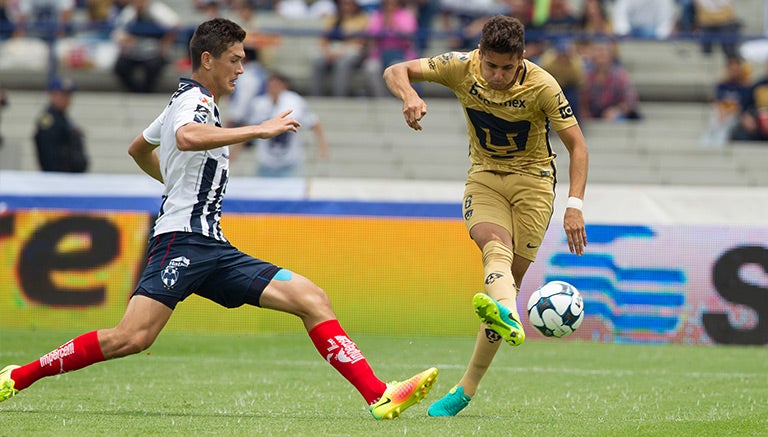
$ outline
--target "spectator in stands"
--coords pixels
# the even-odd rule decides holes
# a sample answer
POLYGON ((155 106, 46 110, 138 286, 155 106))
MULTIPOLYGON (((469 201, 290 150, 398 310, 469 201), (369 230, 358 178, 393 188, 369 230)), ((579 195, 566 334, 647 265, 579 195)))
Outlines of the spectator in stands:
POLYGON ((667 39, 673 32, 676 20, 676 6, 674 0, 615 0, 613 7, 613 27, 616 35, 650 39, 667 39))
POLYGON ((611 121, 640 119, 640 114, 638 108, 638 94, 627 70, 616 61, 614 48, 611 42, 605 39, 592 42, 590 50, 590 58, 586 69, 586 73, 579 103, 581 119, 598 119, 611 121))
POLYGON ((739 57, 728 58, 724 77, 717 83, 710 117, 707 129, 702 135, 701 142, 703 146, 724 146, 729 140, 733 130, 738 123, 739 115, 742 111, 743 102, 747 99, 749 91, 750 70, 747 64, 739 57))
POLYGON ((677 31, 684 35, 691 34, 695 29, 695 6, 694 4, 695 0, 676 0, 678 11, 678 17, 676 23, 677 31))
POLYGON ((734 6, 732 0, 694 0, 694 9, 695 23, 702 42, 702 49, 703 53, 708 54, 712 53, 713 45, 718 42, 721 45, 723 52, 727 58, 733 58, 738 56, 738 46, 740 39, 740 34, 741 24, 736 15, 734 6))
POLYGON ((10 38, 14 34, 15 30, 15 19, 11 9, 11 0, 0 0, 0 41, 10 38))
POLYGON ((230 6, 237 17, 237 21, 247 33, 245 44, 246 48, 252 48, 258 52, 259 63, 265 66, 269 65, 272 58, 273 50, 281 44, 281 37, 278 33, 264 30, 259 24, 259 2, 262 0, 240 0, 230 6))
POLYGON ((74 82, 68 79, 60 78, 53 78, 49 85, 49 100, 46 108, 36 121, 34 137, 39 165, 42 171, 79 173, 87 171, 89 164, 84 145, 84 136, 82 130, 73 122, 68 113, 75 87, 74 82))
POLYGON ((109 23, 113 30, 117 23, 117 19, 122 11, 128 6, 129 6, 132 0, 113 0, 110 8, 109 17, 109 23))
POLYGON ((283 18, 296 20, 307 19, 321 19, 327 16, 333 16, 336 12, 336 7, 333 0, 314 0, 310 1, 304 0, 276 0, 273 8, 277 15, 283 18))
POLYGON ((584 0, 579 15, 579 24, 578 28, 583 37, 605 37, 613 35, 613 26, 607 13, 604 0, 584 0))
POLYGON ((64 36, 72 31, 72 19, 75 9, 75 0, 19 0, 14 37, 30 36, 42 38, 48 40, 52 40, 57 37, 64 36))
POLYGON ((368 15, 364 13, 355 0, 338 0, 337 15, 326 20, 325 31, 319 42, 319 56, 312 61, 313 71, 312 81, 310 85, 310 94, 316 96, 323 95, 329 71, 331 74, 331 94, 336 97, 345 97, 349 95, 352 73, 359 68, 364 57, 365 40, 364 35, 368 25, 368 15))
POLYGON ((402 0, 381 0, 380 9, 371 14, 367 30, 369 37, 368 55, 364 62, 364 68, 371 93, 375 97, 383 97, 388 96, 389 92, 382 77, 383 69, 395 63, 416 58, 415 42, 413 38, 418 26, 414 13, 406 7, 402 0))
POLYGON ((227 8, 226 2, 223 0, 193 0, 193 4, 195 9, 206 17, 205 19, 210 19, 215 18, 221 16, 223 10, 227 8))
POLYGON ((157 0, 131 0, 130 4, 123 8, 116 20, 116 27, 113 37, 119 49, 118 57, 113 70, 122 84, 129 92, 146 93, 154 92, 164 69, 170 61, 180 22, 179 17, 175 11, 167 5, 157 0))
POLYGON ((85 0, 85 4, 87 9, 88 29, 92 31, 98 36, 108 39, 113 29, 111 21, 114 2, 113 0, 85 0))
MULTIPOLYGON (((0 87, 0 114, 8 105, 8 100, 6 90, 1 85, 0 87)), ((2 131, 0 131, 0 147, 2 147, 4 142, 3 136, 2 135, 2 131)), ((0 120, 1 122, 1 118, 0 116, 0 120)))
POLYGON ((743 109, 739 119, 739 123, 733 132, 732 139, 738 141, 768 141, 768 73, 753 84, 749 89, 743 105, 743 109))
POLYGON ((615 43, 613 27, 605 6, 605 0, 584 0, 579 15, 579 35, 576 39, 576 48, 582 57, 589 57, 589 46, 592 40, 597 39, 609 39, 613 41, 614 47, 614 52, 618 51, 615 43))
POLYGON ((585 69, 583 60, 580 54, 575 47, 571 40, 561 37, 554 45, 543 53, 539 59, 539 65, 550 73, 558 82, 561 87, 564 94, 569 103, 574 114, 579 114, 580 109, 579 104, 579 94, 584 82, 585 69))
MULTIPOLYGON (((267 93, 254 100, 250 111, 251 117, 247 124, 263 122, 279 115, 288 110, 292 110, 290 116, 299 122, 302 127, 308 127, 313 131, 320 158, 328 158, 328 146, 323 127, 318 117, 309 107, 305 99, 297 93, 291 90, 289 79, 278 73, 272 72, 269 76, 267 84, 267 93)), ((305 156, 303 138, 300 133, 288 131, 273 138, 256 140, 256 153, 258 165, 257 176, 264 177, 299 177, 303 175, 303 167, 305 156)))
POLYGON ((380 5, 380 0, 358 0, 357 2, 360 7, 364 13, 369 14, 379 9, 380 5))
MULTIPOLYGON (((474 50, 480 40, 480 32, 488 19, 497 14, 507 15, 514 17, 525 14, 523 4, 529 4, 534 0, 502 0, 497 10, 489 6, 481 7, 482 2, 473 8, 471 14, 465 13, 456 13, 458 1, 453 0, 442 0, 442 10, 443 26, 449 29, 456 29, 447 46, 454 50, 465 51, 474 50), (457 24, 452 24, 450 20, 456 20, 457 24)), ((531 15, 527 17, 529 23, 531 15)), ((526 36, 530 35, 529 31, 526 36)))
POLYGON ((243 28, 248 33, 250 28, 258 28, 257 21, 259 16, 258 11, 258 0, 233 0, 230 5, 230 9, 243 28))
POLYGON ((579 19, 574 13, 568 0, 550 0, 548 11, 543 22, 535 28, 527 30, 528 35, 526 39, 526 58, 537 62, 541 62, 539 58, 545 51, 558 45, 561 39, 565 39, 570 43, 573 33, 577 32, 579 27, 579 19))
POLYGON ((543 43, 545 39, 542 34, 542 29, 532 24, 533 14, 533 6, 534 0, 504 0, 500 5, 500 10, 478 17, 463 29, 463 39, 470 41, 471 49, 474 49, 479 41, 482 28, 487 20, 495 14, 501 14, 510 16, 518 19, 525 26, 526 32, 526 57, 529 59, 536 59, 543 51, 543 43))
POLYGON ((548 39, 557 39, 564 36, 569 38, 572 33, 578 31, 580 21, 572 9, 568 0, 550 0, 550 10, 547 18, 542 25, 544 32, 548 39))
POLYGON ((432 27, 440 7, 440 0, 412 0, 411 3, 414 9, 417 19, 417 32, 415 45, 417 53, 421 55, 429 45, 432 31, 432 27))
POLYGON ((120 14, 126 7, 130 5, 131 0, 113 0, 110 13, 110 18, 112 23, 115 24, 117 18, 120 14))
POLYGON ((440 6, 443 28, 455 35, 448 42, 450 50, 467 51, 473 50, 477 47, 479 31, 483 24, 489 17, 503 12, 504 7, 499 5, 493 0, 440 0, 440 6), (467 31, 471 27, 479 27, 471 31, 467 31), (480 26, 476 26, 479 22, 480 26))

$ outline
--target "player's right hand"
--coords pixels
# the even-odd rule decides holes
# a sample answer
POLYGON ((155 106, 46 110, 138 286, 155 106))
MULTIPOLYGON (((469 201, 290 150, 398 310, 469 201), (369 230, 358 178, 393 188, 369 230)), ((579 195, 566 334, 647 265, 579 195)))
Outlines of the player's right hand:
POLYGON ((427 106, 423 99, 418 97, 411 99, 403 100, 403 112, 405 120, 409 127, 415 130, 423 130, 419 122, 426 114, 427 110, 427 106))
POLYGON ((587 244, 587 235, 582 211, 574 208, 566 208, 566 209, 563 221, 563 225, 567 239, 570 253, 580 256, 583 254, 587 244))

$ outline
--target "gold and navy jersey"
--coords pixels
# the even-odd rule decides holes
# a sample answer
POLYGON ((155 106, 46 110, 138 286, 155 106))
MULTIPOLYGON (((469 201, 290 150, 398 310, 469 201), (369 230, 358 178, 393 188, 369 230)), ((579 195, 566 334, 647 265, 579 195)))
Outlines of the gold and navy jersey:
POLYGON ((470 173, 487 170, 511 173, 522 173, 540 176, 553 176, 555 171, 554 154, 549 139, 550 124, 557 132, 577 124, 574 114, 557 81, 543 69, 528 60, 524 60, 512 86, 505 90, 493 90, 481 76, 479 53, 477 49, 468 53, 452 52, 421 60, 421 68, 425 80, 441 84, 453 90, 465 111, 469 140, 470 173))

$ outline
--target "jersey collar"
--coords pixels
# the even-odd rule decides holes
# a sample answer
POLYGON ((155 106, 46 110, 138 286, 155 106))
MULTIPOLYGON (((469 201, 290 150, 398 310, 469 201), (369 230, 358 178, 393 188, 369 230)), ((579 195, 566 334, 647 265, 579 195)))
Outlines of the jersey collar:
POLYGON ((517 80, 518 85, 522 85, 524 82, 527 75, 527 61, 528 60, 524 59, 523 60, 521 68, 519 68, 517 73, 515 74, 518 74, 520 78, 518 82, 517 80))
POLYGON ((180 87, 185 84, 191 85, 200 89, 203 94, 207 96, 212 98, 214 97, 212 93, 206 89, 203 85, 196 81, 192 79, 186 78, 180 78, 179 85, 180 87))

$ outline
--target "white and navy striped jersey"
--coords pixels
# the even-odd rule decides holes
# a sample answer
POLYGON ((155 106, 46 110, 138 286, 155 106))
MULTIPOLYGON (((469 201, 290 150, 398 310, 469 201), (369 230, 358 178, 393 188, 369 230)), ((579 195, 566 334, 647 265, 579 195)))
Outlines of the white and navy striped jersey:
POLYGON ((221 127, 220 113, 211 93, 197 82, 189 79, 181 79, 178 90, 173 94, 167 107, 143 132, 144 139, 151 144, 159 144, 158 150, 161 172, 165 186, 161 208, 150 236, 176 231, 198 233, 225 242, 220 225, 221 205, 228 180, 229 164, 229 150, 228 146, 202 151, 180 151, 176 143, 176 130, 189 123, 203 123, 221 127))

